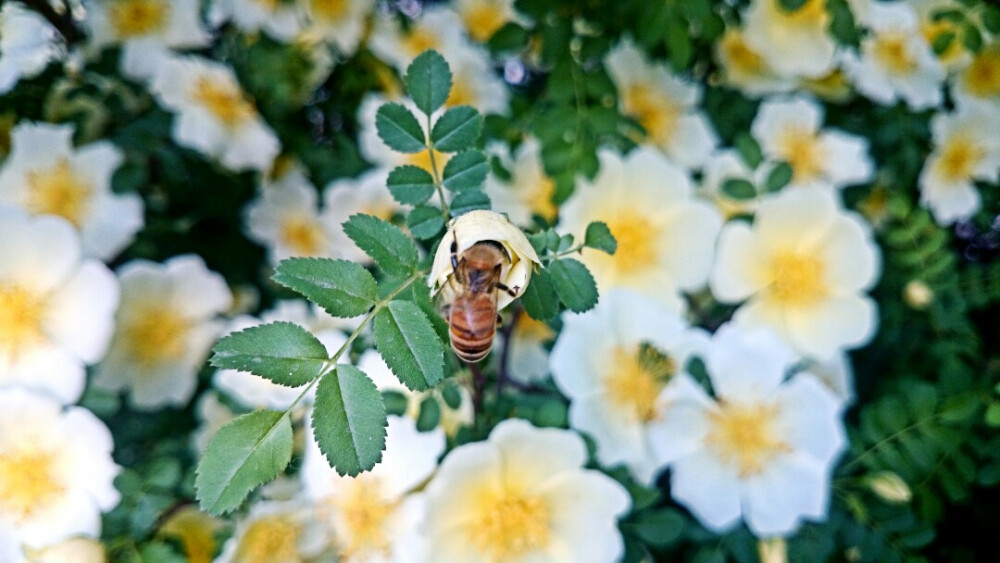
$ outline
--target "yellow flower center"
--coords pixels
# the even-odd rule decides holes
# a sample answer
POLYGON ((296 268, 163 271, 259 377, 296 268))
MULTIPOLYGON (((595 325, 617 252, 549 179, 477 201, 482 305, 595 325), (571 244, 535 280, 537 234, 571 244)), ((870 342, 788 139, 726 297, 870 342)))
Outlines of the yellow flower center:
POLYGON ((225 81, 214 80, 206 76, 197 79, 192 97, 225 125, 230 128, 253 118, 257 115, 255 107, 248 100, 238 85, 225 81))
POLYGON ((632 274, 654 267, 657 260, 656 244, 659 233, 648 218, 636 210, 632 210, 623 213, 608 222, 609 228, 616 239, 618 244, 616 253, 609 257, 614 265, 616 271, 626 274, 632 274))
POLYGON ((150 308, 137 316, 135 321, 122 328, 126 349, 132 359, 140 364, 148 366, 180 359, 186 351, 186 341, 190 327, 189 322, 169 308, 156 306, 150 308))
POLYGON ((968 92, 979 98, 987 98, 1000 96, 1000 41, 981 50, 974 58, 961 77, 963 85, 968 92))
POLYGON ((623 101, 625 112, 633 116, 646 131, 650 138, 657 143, 664 143, 670 140, 676 131, 677 124, 680 114, 680 109, 663 94, 656 91, 647 84, 636 84, 629 88, 625 93, 623 101))
POLYGON ((254 0, 257 4, 264 8, 268 12, 272 12, 272 13, 276 10, 279 0, 254 0))
POLYGON ((777 254, 773 260, 771 267, 771 275, 773 280, 771 290, 778 301, 788 305, 808 305, 826 296, 828 292, 824 279, 825 269, 824 265, 820 260, 813 256, 800 253, 786 252, 777 254))
POLYGON ((705 439, 706 445, 723 461, 737 466, 740 476, 744 477, 760 474, 777 455, 791 450, 790 445, 783 440, 776 426, 778 410, 776 405, 741 405, 722 402, 718 411, 709 413, 709 430, 705 439))
POLYGON ((170 2, 162 0, 115 0, 108 9, 108 16, 112 27, 116 36, 123 39, 146 35, 163 30, 168 21, 171 8, 170 2))
POLYGON ((549 526, 550 508, 543 499, 508 490, 487 493, 479 500, 477 517, 469 524, 468 535, 471 543, 494 560, 518 558, 549 543, 550 530, 549 526))
POLYGON ((63 496, 66 489, 55 474, 56 454, 32 447, 24 447, 0 454, 0 513, 4 513, 16 522, 28 520, 38 511, 44 509, 50 504, 63 496))
POLYGON ((286 518, 279 516, 260 518, 248 528, 239 543, 234 561, 238 563, 260 563, 270 561, 278 561, 290 563, 302 561, 298 547, 298 543, 301 529, 286 518))
POLYGON ((778 21, 782 24, 789 26, 802 27, 825 31, 828 26, 830 18, 829 12, 826 9, 826 0, 809 0, 802 6, 798 9, 793 11, 785 11, 780 4, 781 0, 771 0, 772 7, 778 16, 778 21))
POLYGON ((437 36, 425 26, 415 26, 402 40, 402 46, 405 52, 413 58, 427 50, 438 48, 440 42, 437 36))
POLYGON ((17 285, 0 285, 0 357, 5 357, 8 361, 13 362, 26 346, 43 339, 41 326, 45 310, 45 303, 40 296, 29 290, 17 285))
POLYGON ((181 509, 168 519, 160 529, 159 535, 178 539, 188 559, 188 563, 211 563, 218 547, 214 532, 220 527, 219 521, 193 507, 186 507, 181 509))
POLYGON ((910 74, 916 69, 917 65, 907 46, 907 38, 902 32, 886 32, 875 37, 873 49, 873 55, 882 67, 896 74, 910 74))
POLYGON ((616 348, 611 355, 613 363, 609 366, 610 374, 603 382, 610 401, 644 424, 659 419, 661 414, 657 412, 657 398, 663 388, 676 371, 676 365, 673 359, 646 343, 632 348, 616 348))
POLYGON ((322 246, 323 234, 322 227, 315 221, 307 217, 293 217, 286 220, 281 226, 281 240, 298 256, 316 256, 320 254, 322 246))
POLYGON ((375 478, 361 477, 344 484, 346 490, 337 497, 333 504, 340 517, 339 524, 344 528, 338 538, 342 553, 347 558, 363 554, 381 553, 388 556, 391 538, 386 535, 387 521, 397 510, 398 502, 385 500, 380 493, 380 484, 375 478))
POLYGON ((328 21, 337 21, 348 13, 349 0, 311 0, 312 13, 320 19, 328 21))
POLYGON ((956 23, 945 19, 936 22, 930 21, 921 25, 921 32, 928 44, 933 45, 936 39, 946 33, 950 33, 954 34, 954 38, 943 52, 936 55, 943 63, 950 63, 954 62, 961 56, 964 51, 962 44, 961 37, 962 31, 956 23))
POLYGON ((520 315, 514 328, 514 332, 517 338, 537 342, 543 342, 551 339, 556 335, 551 327, 545 322, 536 320, 525 314, 520 315))
POLYGON ((740 31, 730 29, 726 31, 719 45, 723 57, 731 71, 749 75, 762 75, 768 72, 767 64, 760 55, 749 47, 740 31))
POLYGON ((789 163, 793 170, 794 178, 796 182, 808 181, 821 175, 823 171, 823 166, 827 156, 816 135, 806 128, 791 126, 782 131, 778 140, 777 149, 779 156, 789 163))
POLYGON ((446 106, 452 107, 462 105, 477 105, 477 99, 475 91, 471 83, 465 77, 456 74, 453 81, 452 88, 446 101, 446 106))
POLYGON ((550 221, 554 220, 558 212, 558 208, 552 199, 555 192, 556 186, 555 182, 548 176, 542 175, 540 181, 531 185, 528 193, 525 199, 525 203, 532 212, 550 221))
POLYGON ((975 168, 986 153, 983 148, 964 135, 955 135, 941 148, 937 168, 940 175, 949 182, 960 182, 967 181, 972 175, 975 168))
MULTIPOLYGON (((404 164, 408 164, 417 166, 423 168, 430 173, 432 169, 429 150, 424 150, 420 152, 407 155, 404 164)), ((441 173, 449 157, 447 154, 434 150, 434 163, 439 173, 441 173)))
POLYGON ((462 14, 463 21, 470 37, 479 42, 485 42, 499 29, 504 25, 506 21, 502 12, 492 0, 478 0, 468 7, 462 14))
POLYGON ((27 172, 28 196, 26 206, 33 214, 49 214, 61 216, 79 228, 90 203, 92 188, 89 184, 78 177, 67 158, 59 158, 53 167, 41 170, 27 172))

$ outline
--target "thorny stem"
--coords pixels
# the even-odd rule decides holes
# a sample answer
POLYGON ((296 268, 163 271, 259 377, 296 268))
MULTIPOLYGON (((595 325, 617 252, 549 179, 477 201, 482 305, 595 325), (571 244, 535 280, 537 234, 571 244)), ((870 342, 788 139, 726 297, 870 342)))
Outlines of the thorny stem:
MULTIPOLYGON (((441 177, 436 164, 434 145, 432 141, 427 141, 427 149, 429 152, 429 159, 433 176, 434 184, 441 202, 442 212, 447 223, 449 216, 449 208, 444 195, 441 177)), ((431 129, 431 116, 427 113, 427 130, 429 136, 431 129)))

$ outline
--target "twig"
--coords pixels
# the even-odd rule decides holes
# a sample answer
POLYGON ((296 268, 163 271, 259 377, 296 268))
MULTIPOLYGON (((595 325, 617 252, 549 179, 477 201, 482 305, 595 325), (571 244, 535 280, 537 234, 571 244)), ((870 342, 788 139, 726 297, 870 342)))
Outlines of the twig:
POLYGON ((46 0, 22 0, 22 2, 47 20, 63 37, 68 47, 84 39, 84 34, 76 24, 73 18, 70 7, 63 3, 63 10, 61 14, 46 0))
POLYGON ((473 376, 473 396, 472 396, 474 411, 477 420, 482 419, 478 415, 483 412, 483 397, 486 384, 486 380, 485 376, 482 372, 478 362, 469 364, 469 368, 473 376))
POLYGON ((519 305, 512 308, 510 321, 504 327, 502 332, 504 343, 503 349, 501 353, 499 364, 497 384, 497 396, 501 395, 505 386, 510 380, 508 370, 508 364, 510 352, 512 335, 515 327, 522 313, 522 309, 519 305))

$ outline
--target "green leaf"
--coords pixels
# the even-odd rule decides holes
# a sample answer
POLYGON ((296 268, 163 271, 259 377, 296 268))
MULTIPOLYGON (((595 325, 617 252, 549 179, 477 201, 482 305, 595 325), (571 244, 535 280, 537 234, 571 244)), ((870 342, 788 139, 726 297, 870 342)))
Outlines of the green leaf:
POLYGON ((776 164, 769 172, 765 181, 765 188, 767 192, 774 192, 786 186, 793 178, 794 172, 791 165, 783 161, 776 164))
POLYGON ((477 189, 456 194, 452 200, 450 206, 450 213, 453 218, 473 210, 482 209, 490 209, 491 203, 489 196, 484 192, 477 189))
POLYGON ((355 476, 373 467, 381 460, 386 438, 387 416, 382 397, 375 384, 359 369, 349 365, 339 364, 334 371, 323 376, 317 387, 312 419, 312 428, 317 444, 331 466, 341 475, 355 476))
POLYGON ((402 383, 411 390, 424 390, 437 384, 443 377, 444 349, 441 341, 427 316, 411 301, 393 301, 376 314, 374 321, 374 334, 376 347, 391 370, 402 383))
POLYGON ((727 197, 738 200, 745 200, 754 198, 756 195, 756 189, 752 183, 745 179, 739 178, 728 178, 722 183, 721 190, 727 197))
POLYGON ((443 152, 456 152, 470 148, 474 145, 481 132, 483 120, 477 110, 470 106, 456 106, 448 109, 435 123, 431 132, 431 139, 434 144, 434 148, 443 152))
POLYGON ((468 150, 457 154, 450 159, 444 168, 442 182, 445 187, 456 192, 468 191, 480 188, 484 182, 489 170, 489 166, 484 154, 477 150, 468 150))
POLYGON ((982 18, 983 23, 986 30, 993 34, 997 34, 1000 33, 1000 8, 989 5, 983 5, 982 18))
POLYGON ((289 322, 275 322, 268 324, 251 327, 224 337, 214 347, 210 362, 214 367, 247 371, 281 385, 292 387, 297 387, 312 381, 320 372, 328 359, 328 354, 323 344, 304 328, 289 322))
POLYGON ((936 55, 940 55, 947 51, 954 41, 956 37, 955 33, 951 31, 947 31, 940 34, 935 37, 932 43, 932 47, 936 55))
POLYGON ((594 307, 598 300, 598 292, 595 281, 585 265, 574 259, 569 258, 554 261, 549 268, 554 288, 560 299, 572 312, 584 312, 594 307))
POLYGON ((493 33, 488 42, 488 48, 493 53, 498 53, 515 51, 519 51, 527 45, 530 37, 526 29, 514 22, 508 22, 493 33))
POLYGON ((272 278, 276 282, 295 291, 321 307, 334 317, 349 318, 366 313, 377 300, 377 289, 375 280, 367 270, 358 264, 348 261, 323 258, 290 258, 279 263, 272 278))
POLYGON ((796 11, 800 9, 806 4, 806 0, 780 0, 780 5, 783 10, 787 12, 792 12, 796 11))
POLYGON ((409 400, 401 391, 390 390, 380 392, 388 415, 403 416, 408 409, 409 400))
POLYGON ((413 242, 408 236, 399 229, 391 224, 376 217, 362 214, 357 214, 352 216, 343 224, 344 232, 362 250, 375 261, 376 265, 389 274, 407 275, 416 270, 418 259, 418 254, 413 242))
POLYGON ((606 223, 602 222, 591 222, 586 229, 584 245, 588 247, 603 251, 609 254, 615 254, 617 247, 617 242, 606 223))
POLYGON ((222 514, 236 509, 254 488, 276 477, 289 463, 292 451, 293 434, 289 418, 282 412, 259 410, 238 417, 221 428, 211 440, 199 464, 195 483, 198 498, 202 509, 213 514, 222 514))
POLYGON ((734 138, 734 145, 744 161, 750 168, 756 168, 764 158, 760 147, 756 140, 748 133, 742 131, 734 138))
POLYGON ((427 50, 414 59, 407 69, 405 80, 407 90, 419 109, 429 115, 442 106, 447 99, 452 85, 452 75, 446 60, 438 53, 432 50, 427 50))
POLYGON ((421 432, 426 432, 434 429, 439 424, 441 417, 441 411, 439 402, 433 395, 429 395, 421 402, 418 417, 416 423, 417 430, 421 432))
POLYGON ((643 513, 627 526, 641 539, 649 544, 659 547, 665 547, 677 541, 685 529, 685 518, 678 510, 667 508, 662 510, 643 513))
POLYGON ((453 384, 445 384, 441 390, 441 395, 446 405, 452 410, 456 410, 461 406, 462 398, 457 386, 453 384))
POLYGON ((434 194, 435 188, 434 181, 430 173, 418 166, 410 165, 405 165, 394 168, 390 173, 387 180, 387 186, 395 199, 402 204, 416 205, 425 202, 434 194))
POLYGON ((559 299, 552 282, 551 276, 547 269, 541 269, 533 274, 529 284, 525 289, 520 299, 526 313, 535 320, 543 321, 555 317, 559 311, 559 299))
POLYGON ((984 42, 982 35, 977 26, 970 22, 968 22, 963 26, 962 33, 963 44, 968 51, 974 54, 978 53, 982 47, 984 42))
POLYGON ((386 103, 379 108, 376 115, 376 127, 379 136, 386 145, 399 152, 406 153, 416 153, 427 149, 423 130, 416 118, 406 107, 398 103, 386 103))
POLYGON ((433 206, 423 205, 419 205, 412 210, 407 217, 407 226, 411 234, 418 239, 425 240, 432 238, 440 232, 444 226, 445 222, 441 209, 433 206))

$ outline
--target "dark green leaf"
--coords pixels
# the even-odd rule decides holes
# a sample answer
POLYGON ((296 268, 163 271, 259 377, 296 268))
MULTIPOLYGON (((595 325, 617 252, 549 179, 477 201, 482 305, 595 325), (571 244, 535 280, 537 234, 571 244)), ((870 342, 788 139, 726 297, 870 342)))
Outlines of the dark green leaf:
POLYGON ((411 234, 418 239, 423 240, 432 238, 440 232, 444 226, 445 222, 441 209, 433 206, 423 205, 419 205, 412 210, 407 217, 407 226, 411 234))
POLYGON ((443 152, 457 152, 473 147, 481 132, 482 126, 482 118, 475 108, 468 106, 456 106, 448 109, 435 123, 431 132, 431 139, 434 144, 434 148, 443 152))
POLYGON ((376 115, 376 126, 378 134, 384 143, 394 150, 405 153, 416 153, 427 149, 423 130, 416 118, 406 107, 398 103, 389 103, 381 106, 376 115))
POLYGON ((290 258, 279 263, 272 278, 276 282, 295 291, 321 307, 335 317, 348 318, 366 313, 377 299, 377 289, 375 280, 367 270, 358 264, 348 261, 323 258, 290 258))
POLYGON ((941 33, 934 38, 932 45, 935 54, 940 55, 946 52, 951 46, 955 39, 956 35, 953 31, 947 31, 942 33, 941 33))
POLYGON ((442 181, 443 185, 450 190, 457 192, 469 191, 480 188, 485 180, 489 170, 489 166, 484 154, 477 150, 467 150, 453 156, 445 166, 442 181))
POLYGON ((462 398, 457 386, 453 384, 445 384, 441 390, 441 395, 447 406, 452 410, 456 410, 461 406, 462 398))
POLYGON ((605 222, 593 222, 588 225, 585 235, 585 246, 603 251, 609 254, 615 254, 618 243, 605 222))
POLYGON ((963 43, 968 51, 974 54, 979 52, 983 45, 984 40, 978 26, 968 21, 963 27, 962 34, 963 43))
POLYGON ((744 161, 750 168, 755 168, 759 165, 763 158, 762 152, 760 146, 752 136, 745 132, 741 132, 734 140, 734 145, 744 161))
POLYGON ((551 277, 547 269, 541 269, 532 275, 530 282, 521 297, 521 302, 526 312, 531 318, 542 321, 555 317, 559 311, 559 299, 552 282, 551 277))
POLYGON ((491 205, 491 201, 486 193, 477 189, 456 194, 451 202, 450 211, 451 216, 456 217, 473 210, 482 209, 490 209, 491 205))
POLYGON ((765 181, 765 189, 769 192, 774 192, 786 186, 793 178, 794 172, 791 166, 786 162, 779 162, 770 170, 765 181))
POLYGON ((575 312, 584 312, 594 307, 598 300, 598 292, 595 281, 585 265, 574 259, 567 258, 553 262, 549 268, 554 288, 560 299, 569 309, 575 312))
POLYGON ((284 413, 260 410, 240 416, 222 427, 211 440, 198 466, 196 482, 197 495, 202 509, 213 514, 222 514, 236 509, 254 488, 276 477, 287 465, 291 459, 293 436, 290 420, 284 413))
POLYGON ((387 416, 382 397, 374 383, 358 368, 349 365, 339 364, 335 371, 325 374, 318 384, 312 418, 312 426, 315 439, 330 465, 341 475, 355 476, 375 466, 381 459, 385 447, 387 416))
POLYGON ((417 430, 421 432, 426 432, 431 430, 438 426, 441 416, 441 410, 437 399, 433 396, 427 396, 421 403, 416 425, 417 430))
POLYGON ((376 345, 386 363, 399 380, 411 390, 424 390, 437 384, 443 376, 444 349, 442 343, 430 321, 417 305, 408 301, 393 301, 377 313, 374 320, 374 333, 376 345))
POLYGON ((246 371, 282 385, 296 388, 313 380, 320 372, 328 359, 328 353, 324 346, 317 338, 300 326, 287 322, 275 322, 268 324, 251 327, 224 337, 214 347, 210 362, 213 367, 246 371))
POLYGON ((931 19, 933 22, 950 21, 956 23, 961 23, 965 18, 963 11, 959 9, 939 9, 932 12, 931 19))
POLYGON ((407 68, 405 79, 407 90, 419 109, 429 115, 442 106, 447 99, 452 85, 452 75, 446 60, 437 52, 431 50, 421 53, 407 68))
POLYGON ((488 42, 488 48, 493 53, 499 53, 515 51, 519 51, 526 46, 530 37, 526 29, 514 22, 508 22, 493 33, 488 42))
POLYGON ((721 187, 722 193, 730 198, 740 200, 753 199, 756 195, 756 189, 752 183, 745 179, 739 178, 728 178, 723 183, 721 187))
POLYGON ((800 9, 806 4, 806 0, 780 0, 780 5, 783 10, 787 12, 792 12, 796 11, 800 9))
POLYGON ((1000 8, 986 4, 983 5, 982 19, 985 29, 993 34, 1000 34, 1000 8))
POLYGON ((402 204, 416 205, 425 202, 434 194, 435 188, 434 181, 430 173, 418 166, 410 165, 404 165, 391 170, 387 180, 387 186, 395 199, 402 204))
POLYGON ((382 391, 382 397, 385 408, 388 415, 392 415, 401 416, 406 414, 409 402, 407 397, 401 391, 388 390, 386 391, 382 391))
POLYGON ((643 513, 628 525, 630 529, 646 543, 659 547, 664 547, 676 542, 684 531, 685 523, 685 518, 679 511, 669 508, 657 511, 643 513))
POLYGON ((351 216, 343 226, 345 234, 362 250, 375 261, 376 265, 389 274, 408 275, 416 269, 418 260, 418 254, 413 242, 405 233, 393 225, 374 216, 359 214, 351 216))

